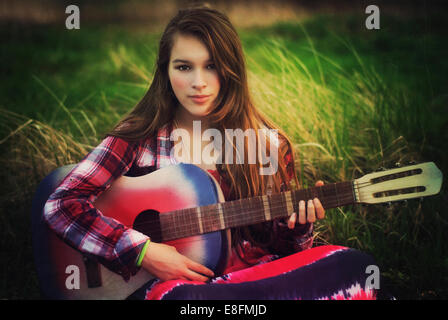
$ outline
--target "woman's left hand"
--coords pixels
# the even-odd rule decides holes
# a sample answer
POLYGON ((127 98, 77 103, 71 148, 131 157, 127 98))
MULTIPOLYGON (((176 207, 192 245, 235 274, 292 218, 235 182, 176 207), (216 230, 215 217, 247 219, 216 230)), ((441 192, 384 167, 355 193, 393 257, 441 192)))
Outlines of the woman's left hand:
MULTIPOLYGON (((297 212, 292 213, 289 219, 287 224, 289 229, 294 229, 297 219, 299 224, 312 223, 316 221, 316 219, 323 219, 325 216, 325 210, 322 205, 318 198, 307 200, 307 204, 303 199, 299 203, 299 209, 298 220, 297 217, 297 212)), ((324 181, 318 180, 315 185, 317 187, 324 185, 324 181)))

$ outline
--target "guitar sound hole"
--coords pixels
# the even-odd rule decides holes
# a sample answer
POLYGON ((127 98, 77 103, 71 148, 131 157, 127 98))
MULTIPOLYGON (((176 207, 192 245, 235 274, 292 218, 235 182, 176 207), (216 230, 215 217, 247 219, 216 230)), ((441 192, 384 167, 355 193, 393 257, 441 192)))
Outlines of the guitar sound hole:
POLYGON ((134 229, 150 237, 152 241, 158 242, 162 242, 162 238, 160 222, 159 212, 152 210, 146 210, 137 215, 133 225, 134 229))

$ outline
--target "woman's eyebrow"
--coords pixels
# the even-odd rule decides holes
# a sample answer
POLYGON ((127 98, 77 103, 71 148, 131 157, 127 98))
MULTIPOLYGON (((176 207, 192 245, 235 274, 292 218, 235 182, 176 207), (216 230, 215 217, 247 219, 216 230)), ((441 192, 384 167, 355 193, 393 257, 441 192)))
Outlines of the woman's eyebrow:
MULTIPOLYGON (((171 62, 173 63, 178 63, 176 62, 183 63, 191 63, 191 61, 187 60, 180 59, 176 59, 171 62)), ((211 62, 212 62, 212 59, 208 59, 206 62, 206 63, 211 62)))

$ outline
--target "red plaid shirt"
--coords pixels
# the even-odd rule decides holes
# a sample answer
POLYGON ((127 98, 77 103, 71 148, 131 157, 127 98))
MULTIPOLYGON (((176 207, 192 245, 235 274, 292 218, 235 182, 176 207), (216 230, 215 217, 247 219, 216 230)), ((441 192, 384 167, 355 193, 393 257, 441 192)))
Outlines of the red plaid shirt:
MULTIPOLYGON (((160 168, 178 163, 171 155, 172 142, 170 138, 172 124, 160 128, 156 137, 149 138, 144 141, 132 143, 116 137, 108 136, 95 148, 81 160, 78 164, 68 175, 49 198, 44 208, 44 217, 49 226, 67 243, 81 252, 95 256, 104 266, 128 279, 137 272, 136 261, 141 250, 148 237, 110 217, 105 216, 97 209, 92 204, 98 196, 110 186, 114 180, 125 174, 129 176, 138 176, 149 173, 160 168)), ((295 233, 294 243, 298 251, 312 245, 312 224, 307 224, 295 233)), ((229 189, 223 183, 222 179, 218 179, 224 191, 229 189)))

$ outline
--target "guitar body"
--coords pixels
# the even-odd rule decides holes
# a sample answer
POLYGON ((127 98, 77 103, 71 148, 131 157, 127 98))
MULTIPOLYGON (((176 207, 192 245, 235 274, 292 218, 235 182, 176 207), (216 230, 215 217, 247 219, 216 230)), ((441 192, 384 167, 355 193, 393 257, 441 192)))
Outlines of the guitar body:
MULTIPOLYGON (((93 285, 88 280, 86 264, 91 263, 91 259, 87 259, 78 251, 67 245, 48 228, 42 217, 42 209, 49 196, 74 166, 65 166, 54 171, 42 181, 34 198, 32 221, 34 255, 39 279, 43 293, 47 298, 56 299, 124 299, 153 278, 149 273, 142 269, 126 283, 120 276, 99 265, 96 274, 100 276, 100 282, 93 285), (75 279, 79 274, 79 288, 74 288, 75 279)), ((207 172, 194 165, 188 164, 181 164, 163 168, 141 177, 122 177, 116 180, 109 189, 100 195, 94 204, 104 215, 115 219, 126 225, 145 233, 145 226, 156 225, 159 217, 168 211, 203 206, 225 201, 217 181, 207 172)), ((222 230, 190 237, 168 241, 164 243, 174 246, 181 253, 213 270, 217 275, 225 269, 230 251, 230 232, 222 230)), ((154 234, 154 240, 159 236, 154 234)))

